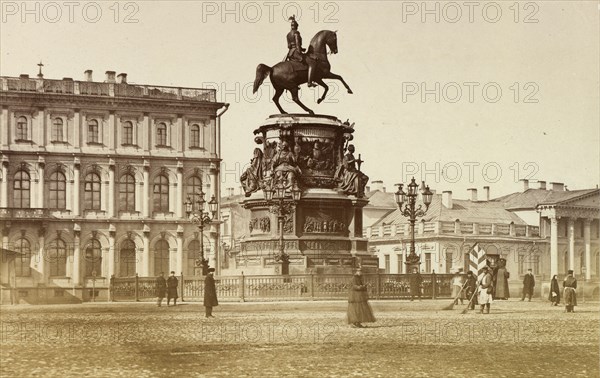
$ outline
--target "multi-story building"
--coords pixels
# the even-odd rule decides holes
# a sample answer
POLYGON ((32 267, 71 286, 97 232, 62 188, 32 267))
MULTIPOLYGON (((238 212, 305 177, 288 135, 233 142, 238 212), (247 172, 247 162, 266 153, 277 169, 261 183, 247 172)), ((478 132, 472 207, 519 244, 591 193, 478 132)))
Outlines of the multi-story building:
MULTIPOLYGON (((528 182, 524 179, 524 190, 520 192, 490 200, 490 188, 485 186, 483 198, 479 198, 476 189, 470 189, 470 200, 455 199, 449 190, 435 196, 425 216, 417 221, 415 228, 416 251, 421 257, 421 270, 426 273, 455 273, 460 267, 468 271, 468 253, 476 243, 485 250, 490 260, 506 259, 507 268, 511 275, 509 282, 513 296, 519 296, 523 276, 530 267, 538 280, 546 285, 554 274, 564 277, 568 269, 573 269, 578 279, 588 281, 588 290, 598 295, 597 285, 600 277, 600 190, 596 189, 567 191, 561 183, 552 183, 548 189, 544 181, 540 181, 540 188, 530 188, 528 182)), ((383 273, 406 273, 405 257, 409 250, 410 238, 408 220, 396 209, 386 213, 370 227, 366 227, 364 232, 369 241, 369 249, 379 257, 379 267, 383 273)), ((392 201, 393 193, 379 192, 379 197, 386 195, 392 201)), ((545 293, 542 285, 536 285, 536 293, 545 293)), ((386 201, 380 200, 384 211, 389 207, 386 201)))
POLYGON ((126 75, 107 70, 105 82, 92 81, 92 72, 87 70, 84 82, 71 79, 47 80, 42 76, 1 77, 0 90, 1 115, 0 122, 0 215, 3 249, 17 253, 1 282, 5 300, 9 292, 15 301, 44 302, 106 298, 110 277, 151 276, 172 271, 185 275, 198 274, 198 252, 202 241, 212 266, 216 266, 219 231, 216 221, 203 236, 188 219, 184 203, 187 197, 202 190, 207 201, 213 196, 219 199, 220 119, 225 104, 217 102, 215 90, 128 84, 126 75))

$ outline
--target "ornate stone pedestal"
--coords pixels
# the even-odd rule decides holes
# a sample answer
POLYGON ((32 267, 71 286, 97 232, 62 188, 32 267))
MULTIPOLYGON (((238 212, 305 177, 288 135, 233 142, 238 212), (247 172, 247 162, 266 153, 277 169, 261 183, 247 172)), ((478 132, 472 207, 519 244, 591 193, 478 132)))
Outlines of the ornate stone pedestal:
MULTIPOLYGON (((242 184, 246 192, 246 198, 241 204, 251 212, 248 228, 248 236, 241 243, 241 251, 235 258, 234 270, 247 274, 281 274, 282 264, 277 258, 280 248, 280 234, 277 214, 268 210, 270 206, 264 196, 263 189, 271 190, 280 179, 286 183, 286 195, 299 188, 302 194, 293 211, 285 215, 283 223, 283 237, 284 251, 289 257, 289 274, 314 273, 349 273, 356 265, 361 265, 365 271, 377 271, 377 258, 367 252, 367 241, 362 235, 362 208, 369 202, 364 197, 364 187, 369 178, 360 171, 360 159, 353 156, 354 147, 348 144, 352 139, 353 128, 334 117, 319 115, 271 115, 254 133, 256 143, 261 146, 255 150, 252 165, 242 176, 242 184)), ((292 202, 291 196, 285 201, 292 202)))

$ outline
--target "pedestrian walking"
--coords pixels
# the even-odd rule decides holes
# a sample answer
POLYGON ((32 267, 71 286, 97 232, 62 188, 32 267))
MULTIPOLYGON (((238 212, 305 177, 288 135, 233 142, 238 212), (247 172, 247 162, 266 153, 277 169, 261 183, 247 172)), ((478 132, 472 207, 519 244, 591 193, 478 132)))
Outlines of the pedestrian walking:
POLYGON ((465 291, 466 297, 470 299, 469 305, 469 309, 474 310, 475 306, 477 303, 477 295, 475 295, 477 290, 477 280, 473 272, 469 271, 467 274, 465 285, 465 291))
POLYGON ((417 268, 413 268, 413 272, 410 276, 409 280, 410 286, 411 301, 413 301, 416 294, 418 297, 420 301, 421 299, 421 290, 422 278, 417 268))
POLYGON ((528 301, 531 301, 535 285, 535 279, 531 268, 529 268, 527 273, 524 277, 523 284, 523 288, 521 301, 525 301, 524 300, 526 296, 528 297, 528 301))
POLYGON ((550 290, 548 298, 551 302, 551 306, 557 306, 560 302, 560 290, 558 280, 558 276, 554 275, 551 280, 550 286, 550 290))
POLYGON ((363 282, 361 269, 357 268, 353 276, 349 294, 347 316, 348 323, 357 328, 365 328, 361 323, 366 322, 374 322, 376 321, 371 308, 368 302, 368 296, 367 287, 363 282))
POLYGON ((508 280, 510 275, 506 268, 506 259, 500 258, 498 262, 498 268, 496 271, 494 278, 494 295, 493 299, 499 299, 506 300, 510 297, 509 292, 508 280))
POLYGON ((485 308, 485 313, 489 314, 492 301, 493 301, 493 285, 492 276, 489 267, 485 266, 483 269, 484 273, 479 283, 478 292, 478 301, 480 305, 480 313, 483 314, 485 308))
POLYGON ((164 277, 164 273, 160 271, 160 273, 156 280, 156 286, 157 304, 158 308, 162 305, 162 301, 165 296, 166 292, 166 281, 164 277))
POLYGON ((462 273, 464 269, 460 268, 453 277, 451 282, 452 286, 452 298, 454 298, 454 305, 457 305, 459 300, 460 300, 461 305, 464 304, 465 292, 463 286, 465 283, 465 278, 462 273))
POLYGON ((176 306, 176 302, 178 297, 177 289, 178 285, 178 280, 175 276, 175 272, 171 270, 170 274, 171 274, 166 281, 167 289, 167 306, 169 306, 170 300, 173 299, 173 305, 176 306))
POLYGON ((566 308, 566 312, 574 312, 574 308, 577 304, 577 297, 576 293, 577 285, 577 281, 573 275, 573 270, 568 270, 568 274, 566 278, 565 278, 563 282, 564 294, 564 299, 566 308))
POLYGON ((206 318, 215 318, 212 314, 212 308, 218 305, 214 276, 215 268, 209 268, 208 273, 205 278, 204 285, 204 298, 205 314, 206 318))

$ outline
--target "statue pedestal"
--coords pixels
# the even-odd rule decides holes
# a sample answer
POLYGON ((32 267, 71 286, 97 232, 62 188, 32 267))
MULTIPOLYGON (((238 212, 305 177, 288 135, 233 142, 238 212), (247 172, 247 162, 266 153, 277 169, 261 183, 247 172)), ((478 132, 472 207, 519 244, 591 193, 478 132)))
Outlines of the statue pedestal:
POLYGON ((241 176, 247 197, 242 204, 250 213, 246 239, 241 242, 241 251, 236 257, 235 271, 222 273, 237 274, 242 271, 253 274, 282 274, 281 262, 274 259, 280 248, 280 233, 277 214, 270 211, 270 204, 265 200, 262 188, 271 188, 274 181, 283 177, 293 188, 292 180, 302 192, 301 198, 296 204, 295 210, 286 216, 283 223, 284 252, 289 256, 289 274, 320 273, 351 273, 354 266, 361 264, 365 271, 378 271, 378 259, 367 251, 367 239, 362 236, 362 209, 368 202, 363 195, 367 177, 357 169, 352 170, 346 162, 345 155, 354 130, 334 117, 319 115, 272 115, 254 132, 256 142, 263 147, 254 153, 255 161, 250 169, 241 176))

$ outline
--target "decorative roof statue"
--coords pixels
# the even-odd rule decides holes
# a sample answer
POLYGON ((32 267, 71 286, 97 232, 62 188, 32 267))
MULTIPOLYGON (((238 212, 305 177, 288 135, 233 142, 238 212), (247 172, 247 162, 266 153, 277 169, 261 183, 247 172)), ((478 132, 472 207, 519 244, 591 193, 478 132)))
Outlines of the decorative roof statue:
POLYGON ((253 89, 254 94, 268 76, 276 91, 273 100, 281 114, 287 114, 279 103, 279 99, 286 89, 291 93, 293 101, 310 114, 315 114, 299 100, 298 93, 300 85, 306 83, 310 86, 316 86, 315 83, 323 87, 324 91, 321 97, 317 100, 318 105, 322 102, 328 91, 328 87, 322 79, 335 79, 342 82, 349 94, 353 93, 348 85, 341 76, 333 73, 327 58, 327 46, 333 55, 338 53, 336 31, 322 30, 313 37, 307 51, 303 55, 302 41, 295 16, 289 18, 291 22, 291 31, 287 34, 288 52, 285 60, 271 67, 264 64, 258 64, 253 89))

